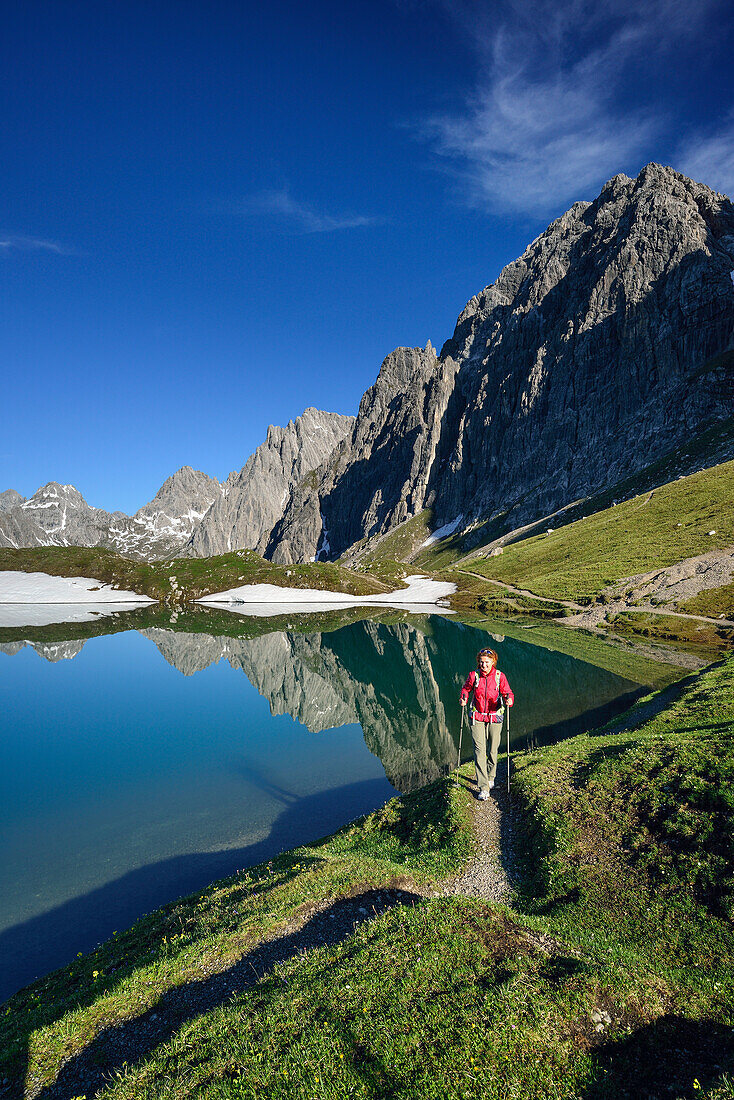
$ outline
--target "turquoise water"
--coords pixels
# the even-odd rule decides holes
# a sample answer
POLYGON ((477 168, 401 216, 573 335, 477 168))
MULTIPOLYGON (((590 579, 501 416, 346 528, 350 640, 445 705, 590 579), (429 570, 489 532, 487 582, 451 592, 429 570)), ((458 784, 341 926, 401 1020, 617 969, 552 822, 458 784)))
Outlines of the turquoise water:
POLYGON ((640 686, 587 663, 509 638, 495 643, 485 633, 436 616, 389 625, 368 619, 324 634, 277 632, 247 639, 155 629, 118 633, 57 645, 4 643, 0 661, 3 767, 0 777, 0 999, 130 924, 141 914, 220 877, 330 832, 401 791, 414 789, 455 765, 458 731, 457 693, 480 645, 494 644, 518 699, 512 715, 514 745, 564 736, 628 702, 640 686))

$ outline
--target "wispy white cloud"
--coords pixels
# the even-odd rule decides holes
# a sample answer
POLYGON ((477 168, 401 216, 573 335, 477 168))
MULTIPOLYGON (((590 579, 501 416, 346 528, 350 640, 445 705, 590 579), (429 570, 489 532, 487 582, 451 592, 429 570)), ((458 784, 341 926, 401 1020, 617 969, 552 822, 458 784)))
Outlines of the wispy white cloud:
POLYGON ((38 238, 13 235, 0 236, 0 252, 7 254, 12 251, 46 251, 62 255, 68 254, 69 250, 57 242, 38 238))
POLYGON ((248 197, 243 205, 246 213, 264 215, 276 218, 297 232, 306 234, 325 233, 348 229, 371 226, 383 223, 384 219, 378 217, 362 215, 334 215, 322 212, 292 197, 286 188, 274 190, 267 190, 248 197))
POLYGON ((710 130, 705 133, 692 135, 681 144, 676 160, 675 167, 692 178, 705 183, 714 189, 734 197, 734 111, 727 118, 718 128, 710 130))
POLYGON ((660 106, 630 105, 626 85, 636 65, 661 58, 684 37, 689 43, 704 26, 718 0, 702 0, 696 5, 676 0, 564 0, 512 1, 503 8, 500 20, 494 5, 479 18, 475 0, 443 0, 442 4, 479 53, 480 77, 462 112, 429 117, 420 127, 446 165, 460 177, 468 202, 497 210, 543 214, 561 209, 577 198, 591 198, 601 182, 625 168, 635 169, 654 157, 656 141, 670 123, 660 106))

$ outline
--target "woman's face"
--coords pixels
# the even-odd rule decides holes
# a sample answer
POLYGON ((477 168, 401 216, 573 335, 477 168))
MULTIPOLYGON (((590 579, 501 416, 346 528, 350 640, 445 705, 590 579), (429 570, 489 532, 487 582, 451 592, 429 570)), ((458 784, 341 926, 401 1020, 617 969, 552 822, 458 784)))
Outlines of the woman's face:
POLYGON ((478 659, 478 666, 481 672, 489 672, 493 668, 495 661, 488 655, 481 655, 478 659))

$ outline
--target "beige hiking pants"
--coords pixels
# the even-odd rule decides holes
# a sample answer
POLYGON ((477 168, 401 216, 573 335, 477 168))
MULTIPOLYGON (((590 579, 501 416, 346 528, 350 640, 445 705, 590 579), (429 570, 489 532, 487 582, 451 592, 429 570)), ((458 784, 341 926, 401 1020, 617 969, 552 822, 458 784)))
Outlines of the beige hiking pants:
POLYGON ((471 725, 475 761, 476 779, 477 784, 481 790, 489 790, 489 783, 494 781, 497 769, 497 760, 503 722, 486 722, 473 719, 471 725), (490 763, 489 774, 487 770, 487 745, 488 741, 490 750, 490 763))

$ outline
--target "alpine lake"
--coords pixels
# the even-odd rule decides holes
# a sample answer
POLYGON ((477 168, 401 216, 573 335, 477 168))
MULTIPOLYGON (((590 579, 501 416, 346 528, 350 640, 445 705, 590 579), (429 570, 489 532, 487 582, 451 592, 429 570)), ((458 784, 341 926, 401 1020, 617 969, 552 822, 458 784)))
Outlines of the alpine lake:
MULTIPOLYGON (((511 749, 517 753, 603 724, 639 697, 685 673, 671 653, 650 654, 542 624, 483 622, 470 625, 448 616, 362 608, 315 614, 287 613, 268 620, 205 607, 177 614, 153 605, 130 611, 83 611, 83 621, 30 626, 0 626, 0 706, 3 767, 0 776, 0 1000, 133 923, 142 914, 241 869, 328 834, 393 797, 431 782, 456 766, 460 727, 459 691, 482 646, 494 647, 517 698, 511 713, 511 749)), ((470 734, 463 730, 462 760, 472 759, 470 734)), ((56 606, 49 617, 62 618, 65 609, 56 606)))

